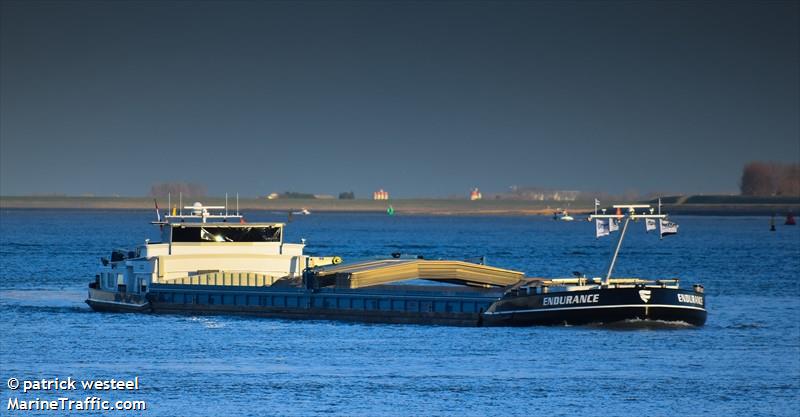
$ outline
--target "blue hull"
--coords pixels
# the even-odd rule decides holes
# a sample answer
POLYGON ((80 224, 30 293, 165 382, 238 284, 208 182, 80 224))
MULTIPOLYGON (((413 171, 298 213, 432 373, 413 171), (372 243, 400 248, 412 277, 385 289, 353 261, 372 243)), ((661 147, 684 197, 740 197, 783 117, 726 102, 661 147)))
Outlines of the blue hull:
POLYGON ((686 323, 701 327, 706 322, 705 298, 703 294, 680 289, 635 287, 627 288, 612 288, 538 294, 504 294, 501 290, 469 289, 444 290, 439 287, 411 286, 378 287, 367 289, 328 289, 312 290, 299 288, 245 287, 182 285, 154 285, 147 296, 147 308, 87 301, 95 310, 112 311, 149 311, 155 313, 214 314, 237 314, 292 319, 337 320, 380 323, 404 323, 467 326, 517 326, 610 323, 632 320, 648 320, 686 323))

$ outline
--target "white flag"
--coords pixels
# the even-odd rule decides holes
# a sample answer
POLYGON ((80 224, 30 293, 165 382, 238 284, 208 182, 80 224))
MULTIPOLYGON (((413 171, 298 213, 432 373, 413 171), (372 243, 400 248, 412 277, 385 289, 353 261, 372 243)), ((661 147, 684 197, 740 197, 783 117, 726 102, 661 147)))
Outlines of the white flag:
POLYGON ((675 223, 661 218, 660 223, 660 237, 679 233, 678 232, 678 228, 679 226, 675 223))
POLYGON ((613 232, 619 230, 619 221, 618 219, 610 218, 609 221, 608 228, 609 232, 613 232))
POLYGON ((657 225, 656 224, 656 220, 654 219, 649 218, 647 219, 646 220, 646 232, 648 232, 656 229, 657 225))
POLYGON ((610 235, 609 234, 609 230, 608 223, 607 223, 601 219, 596 219, 596 236, 597 238, 610 235))

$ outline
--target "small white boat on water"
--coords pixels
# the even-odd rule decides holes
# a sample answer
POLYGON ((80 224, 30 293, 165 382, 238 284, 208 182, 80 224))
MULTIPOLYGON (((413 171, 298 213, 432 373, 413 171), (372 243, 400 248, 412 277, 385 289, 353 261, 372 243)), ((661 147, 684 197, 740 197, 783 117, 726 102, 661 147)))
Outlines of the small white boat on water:
POLYGON ((574 221, 574 217, 570 215, 569 214, 567 210, 564 210, 559 213, 556 213, 554 216, 555 219, 561 221, 574 221))
POLYGON ((292 212, 293 215, 310 215, 311 213, 308 209, 304 208, 300 209, 302 210, 292 212))

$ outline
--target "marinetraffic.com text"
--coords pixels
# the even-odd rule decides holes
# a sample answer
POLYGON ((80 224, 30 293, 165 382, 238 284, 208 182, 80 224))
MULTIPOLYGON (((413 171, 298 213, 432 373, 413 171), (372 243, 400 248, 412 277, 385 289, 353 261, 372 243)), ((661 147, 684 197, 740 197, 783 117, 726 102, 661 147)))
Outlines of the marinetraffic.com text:
POLYGON ((142 400, 119 399, 115 398, 109 399, 104 396, 116 396, 120 393, 132 394, 139 391, 140 387, 138 376, 131 379, 98 379, 76 380, 71 377, 46 379, 27 379, 9 378, 6 384, 11 393, 6 402, 6 410, 11 411, 40 411, 44 410, 77 412, 84 411, 140 411, 147 410, 147 402, 142 400))

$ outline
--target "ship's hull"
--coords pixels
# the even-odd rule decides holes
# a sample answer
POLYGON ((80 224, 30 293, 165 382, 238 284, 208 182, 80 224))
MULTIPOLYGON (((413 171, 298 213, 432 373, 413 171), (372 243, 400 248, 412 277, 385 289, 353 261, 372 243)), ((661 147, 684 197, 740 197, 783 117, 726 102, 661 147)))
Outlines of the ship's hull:
POLYGON ((670 288, 611 288, 541 294, 506 296, 497 291, 459 291, 431 290, 421 291, 401 289, 391 291, 363 289, 351 290, 310 290, 295 288, 201 286, 191 285, 155 285, 144 301, 134 297, 109 299, 106 291, 103 299, 90 299, 86 301, 94 310, 109 311, 128 311, 181 314, 237 314, 289 319, 336 320, 381 323, 404 323, 467 326, 518 326, 611 323, 633 320, 680 322, 701 326, 707 321, 703 294, 670 288))
POLYGON ((150 303, 144 296, 137 294, 132 294, 102 290, 94 288, 89 288, 89 296, 86 302, 94 311, 115 312, 151 312, 152 310, 150 303))
POLYGON ((450 325, 457 326, 477 326, 482 322, 482 315, 501 295, 501 291, 420 290, 410 286, 389 290, 383 288, 342 290, 338 289, 309 290, 297 288, 242 287, 233 288, 221 286, 201 289, 191 285, 166 285, 153 288, 149 296, 153 311, 159 313, 214 314, 237 314, 289 319, 332 320, 378 323, 450 325))
POLYGON ((612 288, 530 295, 507 298, 497 302, 485 314, 485 324, 490 325, 508 325, 512 326, 569 324, 576 325, 595 323, 612 323, 630 320, 642 320, 676 322, 682 322, 701 327, 706 322, 705 298, 703 294, 690 291, 671 288, 639 287, 632 286, 628 288, 612 288))
POLYGON ((486 320, 487 325, 502 326, 562 325, 609 324, 633 320, 687 323, 696 326, 702 326, 705 322, 707 313, 703 310, 699 310, 680 307, 671 307, 657 306, 653 307, 639 306, 607 306, 605 307, 574 310, 524 311, 501 317, 493 316, 486 320))

